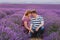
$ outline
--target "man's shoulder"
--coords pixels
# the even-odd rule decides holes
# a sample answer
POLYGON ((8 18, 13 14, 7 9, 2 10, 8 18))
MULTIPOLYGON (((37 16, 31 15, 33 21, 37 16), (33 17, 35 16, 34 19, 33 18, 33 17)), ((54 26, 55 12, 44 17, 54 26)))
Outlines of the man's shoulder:
POLYGON ((44 18, 40 15, 38 15, 38 18, 44 18))

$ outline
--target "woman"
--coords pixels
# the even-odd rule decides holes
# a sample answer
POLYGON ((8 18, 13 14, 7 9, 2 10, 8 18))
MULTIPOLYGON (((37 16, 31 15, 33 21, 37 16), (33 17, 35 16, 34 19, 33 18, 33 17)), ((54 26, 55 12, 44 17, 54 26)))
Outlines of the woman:
POLYGON ((30 30, 30 23, 31 11, 29 10, 27 10, 24 15, 22 19, 24 28, 25 28, 24 32, 27 33, 29 33, 29 31, 33 32, 34 31, 30 30))

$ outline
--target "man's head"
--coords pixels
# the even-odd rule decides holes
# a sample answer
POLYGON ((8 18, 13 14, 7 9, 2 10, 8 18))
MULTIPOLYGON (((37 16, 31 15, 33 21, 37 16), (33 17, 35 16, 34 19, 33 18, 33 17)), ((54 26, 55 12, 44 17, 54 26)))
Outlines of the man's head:
POLYGON ((32 10, 32 16, 35 17, 36 17, 37 14, 36 10, 32 10))

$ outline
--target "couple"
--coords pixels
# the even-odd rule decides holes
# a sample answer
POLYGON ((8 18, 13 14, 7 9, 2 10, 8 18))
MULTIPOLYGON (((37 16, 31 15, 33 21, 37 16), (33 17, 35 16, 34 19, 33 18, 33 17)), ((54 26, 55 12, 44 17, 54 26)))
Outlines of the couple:
POLYGON ((44 20, 42 16, 41 18, 41 16, 37 14, 36 10, 32 10, 31 12, 31 10, 27 10, 24 15, 22 19, 25 30, 26 33, 30 33, 30 36, 33 37, 38 37, 42 36, 42 35, 44 31, 44 20))

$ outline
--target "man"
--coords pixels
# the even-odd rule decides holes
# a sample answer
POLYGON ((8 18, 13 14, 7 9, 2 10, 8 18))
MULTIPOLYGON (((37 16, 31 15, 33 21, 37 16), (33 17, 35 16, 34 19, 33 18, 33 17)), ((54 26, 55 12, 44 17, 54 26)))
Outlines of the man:
POLYGON ((31 37, 37 37, 42 36, 42 35, 44 31, 44 20, 42 16, 41 18, 40 14, 39 16, 35 10, 32 11, 32 15, 33 17, 31 19, 31 24, 30 29, 34 32, 29 32, 31 33, 31 37))

